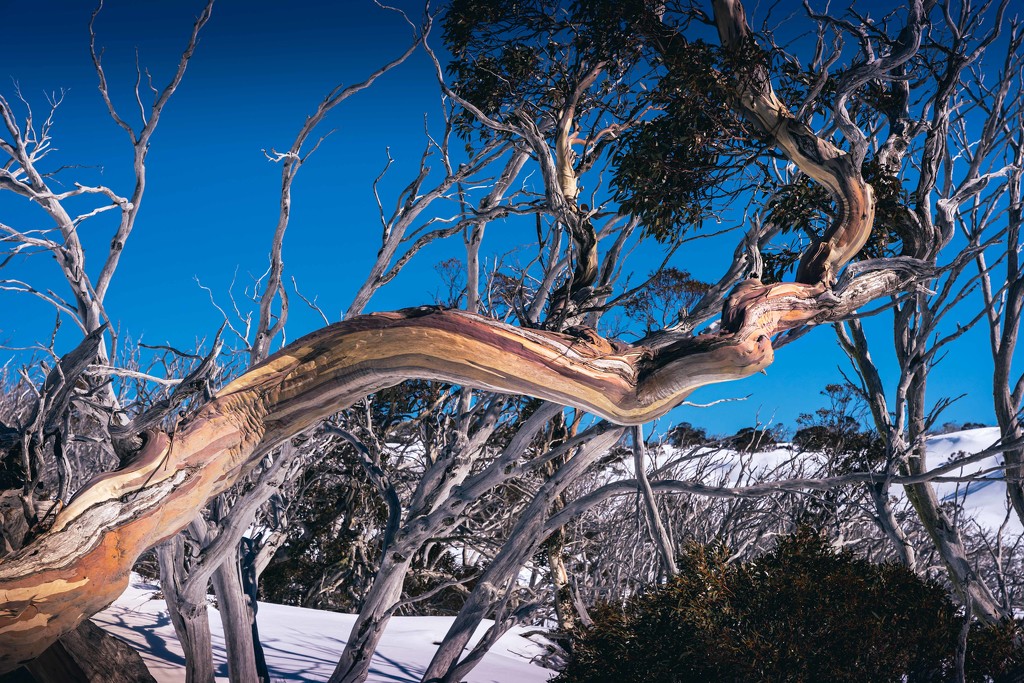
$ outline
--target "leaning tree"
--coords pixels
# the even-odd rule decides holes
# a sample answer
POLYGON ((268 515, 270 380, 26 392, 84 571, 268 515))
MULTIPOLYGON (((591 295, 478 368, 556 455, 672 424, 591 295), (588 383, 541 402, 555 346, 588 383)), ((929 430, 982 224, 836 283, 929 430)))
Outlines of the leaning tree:
MULTIPOLYGON (((949 241, 934 226, 904 221, 897 238, 902 250, 881 250, 875 228, 880 196, 888 213, 901 201, 898 173, 913 136, 898 108, 910 75, 929 77, 918 51, 934 3, 913 0, 891 23, 862 29, 864 49, 851 67, 830 74, 842 46, 804 71, 785 62, 785 95, 802 98, 795 111, 772 86, 775 55, 758 44, 738 0, 714 0, 711 11, 663 2, 575 2, 555 11, 546 3, 456 0, 445 14, 445 39, 452 53, 451 84, 427 37, 430 21, 414 41, 432 60, 451 115, 439 151, 448 155, 448 134, 462 135, 473 150, 465 164, 450 164, 436 191, 425 187, 422 173, 387 226, 377 264, 345 317, 266 356, 287 312, 280 253, 290 209, 290 183, 307 156, 317 125, 346 92, 334 91, 308 120, 292 150, 271 156, 283 165, 281 212, 250 359, 253 365, 168 430, 159 419, 114 419, 107 432, 120 463, 85 483, 22 548, 0 559, 0 672, 32 659, 120 595, 140 554, 195 522, 197 511, 247 476, 279 445, 375 392, 412 379, 452 383, 464 389, 458 401, 465 423, 450 463, 428 471, 404 520, 396 514, 385 557, 333 680, 364 679, 373 647, 394 607, 411 557, 432 534, 455 523, 469 502, 500 485, 540 428, 568 406, 603 419, 589 429, 547 440, 548 476, 473 589, 425 677, 450 680, 463 673, 458 660, 472 631, 524 561, 553 533, 546 519, 564 491, 618 440, 623 430, 662 417, 702 386, 745 378, 771 365, 776 348, 813 326, 855 318, 870 302, 917 289, 936 276, 936 252, 949 241), (747 230, 723 279, 701 290, 681 318, 631 344, 603 337, 592 327, 601 311, 630 298, 611 296, 623 244, 617 238, 601 264, 600 239, 637 231, 671 242, 680 222, 700 222, 703 206, 732 181, 714 169, 775 169, 789 163, 790 186, 769 202, 776 210, 747 230), (469 266, 465 310, 430 307, 361 315, 372 295, 419 247, 404 236, 431 198, 462 190, 481 168, 504 163, 490 189, 456 226, 426 234, 436 238, 463 233, 469 266), (488 220, 516 213, 545 215, 569 237, 564 247, 555 246, 532 297, 509 285, 504 310, 482 301, 478 247, 488 220), (497 427, 498 398, 474 404, 473 390, 541 399, 489 468, 471 473, 471 456, 497 427), (794 279, 782 282, 778 258, 766 264, 760 250, 785 222, 822 206, 830 222, 820 230, 808 223, 806 248, 791 257, 794 279), (597 165, 615 162, 620 231, 597 227, 607 215, 583 202, 581 179, 597 165), (543 193, 530 201, 505 201, 525 163, 536 163, 543 193), (717 33, 718 47, 699 39, 705 33, 717 33)), ((150 140, 164 107, 183 75, 210 7, 197 24, 174 80, 158 96, 139 131, 120 118, 106 88, 98 52, 93 51, 105 104, 134 144, 137 195, 123 197, 106 188, 80 186, 70 193, 105 197, 123 218, 99 281, 89 281, 76 231, 78 222, 38 168, 49 138, 17 120, 8 101, 0 99, 5 128, 0 186, 35 201, 54 222, 61 237, 41 246, 57 250, 85 340, 49 374, 32 429, 0 438, 29 459, 48 443, 62 449, 60 421, 81 378, 99 404, 119 414, 109 383, 87 380, 93 359, 106 359, 104 296, 140 207, 150 140)), ((38 238, 4 226, 7 241, 27 250, 38 238)), ((367 469, 385 494, 389 486, 370 454, 367 469)), ((336 426, 333 433, 356 443, 350 432, 336 426)))

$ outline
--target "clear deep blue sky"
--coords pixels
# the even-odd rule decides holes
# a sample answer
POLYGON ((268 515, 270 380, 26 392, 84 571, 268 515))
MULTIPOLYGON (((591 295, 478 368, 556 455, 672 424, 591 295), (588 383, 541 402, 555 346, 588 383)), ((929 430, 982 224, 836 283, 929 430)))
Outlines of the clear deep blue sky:
MULTIPOLYGON (((358 81, 406 48, 410 33, 403 21, 363 0, 336 2, 221 0, 215 8, 184 82, 168 106, 151 146, 148 188, 136 229, 126 249, 106 303, 123 336, 186 347, 216 331, 222 318, 196 283, 197 277, 226 308, 232 278, 239 289, 267 268, 267 252, 277 215, 280 168, 264 159, 262 148, 287 149, 304 118, 333 85, 358 81)), ((420 54, 335 110, 325 127, 336 131, 301 171, 295 185, 292 221, 285 244, 286 275, 295 277, 303 294, 316 299, 333 321, 346 308, 379 247, 379 223, 370 185, 391 152, 396 161, 382 187, 386 208, 414 175, 424 142, 422 117, 440 118, 436 84, 426 59, 420 54)), ((15 81, 40 118, 46 108, 45 93, 66 91, 55 120, 52 165, 82 165, 63 176, 68 181, 108 185, 126 196, 131 188, 130 145, 105 113, 88 53, 87 23, 94 4, 68 0, 39 0, 29 3, 0 0, 6 27, 0 61, 0 91, 13 102, 15 81)), ((780 351, 768 375, 701 390, 690 399, 697 402, 750 394, 747 400, 706 409, 681 409, 672 416, 723 433, 770 419, 793 427, 797 415, 820 406, 819 390, 838 379, 845 361, 829 329, 819 329, 780 351)), ((112 91, 124 116, 137 120, 131 95, 136 51, 160 88, 170 76, 202 2, 109 0, 96 25, 112 91)), ((949 411, 946 419, 991 422, 989 359, 983 331, 978 327, 933 374, 931 396, 969 394, 949 411)), ((376 296, 367 310, 381 310, 432 302, 441 285, 432 266, 440 259, 462 255, 460 238, 421 253, 404 273, 376 296)), ((31 297, 0 292, 0 343, 20 347, 49 337, 54 311, 31 297)), ((735 234, 683 249, 672 264, 705 279, 717 279, 729 262, 735 234)), ((3 274, 64 291, 54 263, 45 255, 12 263, 3 274)), ((44 215, 17 198, 0 195, 0 220, 25 228, 46 227, 44 215)), ((94 275, 114 227, 111 219, 88 221, 81 236, 94 255, 87 263, 94 275)), ((492 225, 488 234, 497 253, 532 239, 532 226, 492 225)), ((288 332, 292 340, 321 324, 294 296, 288 332)), ((886 366, 890 324, 880 319, 874 356, 886 366)), ((24 354, 0 350, 0 361, 22 362, 24 354)), ((639 275, 654 267, 654 260, 632 263, 639 275)), ((420 3, 402 2, 416 17, 420 3)))

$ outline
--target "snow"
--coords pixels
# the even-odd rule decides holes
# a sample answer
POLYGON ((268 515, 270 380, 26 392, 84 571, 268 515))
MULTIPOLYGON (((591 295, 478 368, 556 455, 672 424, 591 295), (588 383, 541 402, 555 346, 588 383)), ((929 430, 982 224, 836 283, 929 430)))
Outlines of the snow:
MULTIPOLYGON (((982 480, 966 483, 939 482, 934 484, 937 494, 942 501, 961 502, 965 515, 971 518, 982 528, 992 532, 997 531, 1007 518, 1006 488, 1002 480, 1003 472, 998 468, 1002 462, 1001 454, 994 454, 979 461, 951 471, 949 476, 960 476, 980 472, 987 472, 982 480)), ((999 428, 988 427, 929 437, 927 446, 930 468, 945 464, 953 459, 980 452, 992 446, 1000 437, 999 428)), ((1019 518, 1011 513, 1006 529, 1010 534, 1019 534, 1024 531, 1019 518)))
MULTIPOLYGON (((1003 477, 1001 454, 997 453, 948 472, 944 476, 953 477, 978 475, 978 480, 969 482, 932 482, 941 502, 959 503, 963 509, 963 515, 988 532, 997 532, 1006 521, 1004 532, 1011 535, 1024 533, 1024 527, 1016 515, 1007 515, 1008 505, 1003 477)), ((799 464, 820 455, 812 452, 800 453, 790 444, 780 443, 775 447, 752 453, 740 453, 726 449, 698 449, 697 454, 712 458, 711 464, 698 462, 696 458, 681 467, 680 472, 685 475, 696 475, 698 468, 706 476, 713 474, 719 476, 721 485, 738 485, 745 470, 769 479, 776 468, 799 464)), ((986 427, 930 436, 927 441, 928 468, 933 469, 954 460, 986 450, 998 441, 1000 434, 998 427, 986 427)), ((664 446, 650 451, 657 464, 680 456, 680 449, 664 446)), ((633 476, 633 463, 628 459, 617 465, 619 476, 633 476)), ((901 497, 905 495, 900 487, 893 487, 892 494, 901 497)), ((794 476, 791 472, 778 474, 783 478, 794 476)))
MULTIPOLYGON (((258 614, 261 639, 274 681, 325 681, 331 674, 355 620, 353 615, 261 603, 258 614)), ((128 589, 111 607, 92 618, 98 624, 137 648, 159 683, 181 683, 184 679, 184 659, 157 587, 135 574, 128 589)), ((391 620, 371 663, 369 683, 393 683, 418 681, 454 618, 450 617, 396 617, 391 620)), ((934 484, 941 500, 961 502, 965 514, 986 530, 996 532, 1006 519, 1006 495, 999 466, 1002 456, 996 454, 948 473, 955 476, 990 470, 981 481, 966 483, 942 482, 934 484)), ((528 628, 516 628, 504 635, 465 680, 470 683, 541 683, 556 674, 529 661, 545 651, 542 646, 521 636, 528 628)), ((930 437, 927 443, 930 469, 967 454, 978 453, 990 447, 999 438, 998 428, 981 428, 930 437)), ((712 470, 729 483, 734 483, 743 460, 760 471, 770 470, 793 459, 795 453, 784 443, 771 450, 741 457, 735 453, 718 450, 712 470)), ((223 636, 219 616, 211 606, 210 617, 218 682, 227 680, 223 636)), ((632 476, 632 461, 627 459, 616 467, 618 476, 632 476)), ((1005 531, 1016 534, 1024 531, 1016 515, 1012 515, 1005 531)), ((674 455, 651 449, 656 460, 674 455)), ((479 638, 490 624, 487 620, 476 634, 479 638)))
MULTIPOLYGON (((355 620, 354 615, 264 603, 260 603, 257 619, 269 667, 273 681, 326 681, 332 672, 355 620)), ((112 606, 92 618, 95 623, 134 646, 143 656, 149 669, 159 683, 181 683, 184 679, 184 659, 158 588, 139 575, 133 574, 129 587, 112 606)), ((368 679, 369 683, 393 683, 419 681, 437 646, 453 621, 453 617, 393 617, 373 658, 368 679)), ((540 683, 549 679, 555 672, 531 663, 530 658, 543 653, 542 646, 521 636, 526 628, 514 628, 501 638, 465 680, 471 683, 540 683)), ((211 606, 210 616, 217 681, 227 681, 223 635, 219 615, 211 606)), ((476 636, 481 636, 491 622, 485 620, 476 636)))

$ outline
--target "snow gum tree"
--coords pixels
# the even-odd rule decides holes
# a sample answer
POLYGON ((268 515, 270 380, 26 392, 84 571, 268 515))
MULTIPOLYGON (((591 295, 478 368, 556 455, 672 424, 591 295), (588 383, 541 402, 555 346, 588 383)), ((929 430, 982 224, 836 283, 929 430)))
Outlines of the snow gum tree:
MULTIPOLYGON (((713 0, 707 5, 646 0, 551 2, 454 0, 419 26, 406 50, 358 85, 331 90, 306 119, 289 151, 266 153, 282 169, 280 208, 251 334, 240 334, 249 367, 215 391, 211 387, 213 352, 160 399, 134 411, 123 406, 105 378, 123 372, 107 350, 113 330, 102 303, 144 197, 146 152, 163 109, 183 78, 213 3, 200 14, 171 84, 156 93, 139 129, 123 119, 110 96, 94 32, 92 52, 104 105, 133 143, 136 184, 128 197, 102 186, 59 191, 45 165, 51 124, 20 120, 12 103, 0 97, 0 190, 29 198, 57 229, 42 236, 0 223, 8 253, 40 248, 54 251, 71 298, 55 298, 23 282, 6 285, 46 299, 81 327, 83 342, 50 369, 16 427, 0 429, 0 446, 21 460, 27 476, 20 494, 35 528, 0 560, 0 673, 35 659, 122 593, 135 560, 157 544, 177 630, 184 643, 209 641, 202 612, 209 582, 237 603, 231 661, 233 680, 249 680, 261 673, 237 571, 243 532, 277 488, 303 468, 293 438, 342 440, 353 448, 388 509, 376 571, 331 681, 363 681, 387 620, 404 605, 403 586, 416 554, 473 516, 475 506, 513 482, 531 482, 423 678, 458 681, 502 631, 530 610, 512 598, 520 568, 544 546, 564 626, 581 617, 561 560, 559 528, 589 505, 568 493, 630 430, 638 487, 665 574, 676 572, 671 540, 646 472, 641 426, 673 410, 704 385, 742 380, 771 366, 777 349, 816 326, 835 323, 859 369, 889 448, 890 475, 925 476, 923 372, 936 313, 927 288, 977 264, 985 284, 994 354, 1014 347, 998 323, 1019 324, 1019 302, 998 311, 979 229, 946 262, 939 259, 951 242, 959 209, 998 178, 1021 181, 1005 151, 1020 141, 1007 135, 1009 87, 991 90, 971 68, 999 38, 1007 4, 956 13, 929 0, 912 0, 880 22, 809 15, 813 57, 805 64, 774 45, 772 32, 754 33, 739 0, 713 0), (388 216, 381 205, 382 245, 343 318, 272 352, 287 320, 289 302, 282 253, 297 173, 324 141, 319 127, 334 108, 421 50, 432 65, 442 97, 444 130, 428 138, 420 170, 388 216), (452 392, 407 421, 444 423, 428 441, 418 480, 400 492, 378 448, 388 435, 375 429, 363 399, 410 380, 448 383, 452 392), (462 235, 466 271, 449 304, 366 314, 370 301, 425 245, 462 235), (716 282, 700 283, 668 263, 723 204, 749 209, 731 262, 716 282), (893 423, 856 320, 891 305, 907 330, 900 339, 903 380, 893 423), (534 262, 488 270, 482 248, 489 223, 511 217, 530 221, 534 262), (87 275, 78 224, 103 211, 120 211, 121 221, 98 279, 87 275), (110 459, 78 481, 67 457, 69 425, 89 414, 110 459), (665 259, 639 286, 624 276, 628 255, 641 240, 661 243, 665 259), (970 145, 972 119, 956 127, 963 82, 989 113, 982 146, 970 145), (629 344, 611 336, 605 313, 639 311, 645 334, 629 344), (58 474, 57 498, 41 496, 31 474, 49 467, 58 474), (178 533, 186 528, 202 554, 185 572, 178 533), (489 613, 498 623, 465 659, 468 639, 489 613), (951 139, 972 159, 963 175, 950 170, 951 139), (98 207, 75 217, 65 204, 78 197, 95 197, 98 207), (955 37, 953 49, 928 36, 937 24, 955 37), (653 315, 652 296, 674 302, 670 315, 653 315), (430 216, 445 201, 458 207, 445 221, 430 216), (437 25, 451 57, 444 62, 435 49, 437 25), (196 515, 213 501, 216 514, 196 515)), ((996 621, 1006 613, 965 565, 958 538, 923 479, 908 490, 957 587, 981 616, 996 621)), ((211 680, 212 660, 198 652, 189 659, 189 681, 211 680)), ((1007 62, 1019 66, 1019 33, 1012 27, 1007 62)), ((1007 286, 1019 294, 1019 271, 1013 259, 1007 286)), ((899 545, 902 531, 891 522, 885 532, 899 545)), ((1019 404, 1020 382, 1003 394, 1019 404)), ((884 485, 878 515, 886 525, 884 485)))

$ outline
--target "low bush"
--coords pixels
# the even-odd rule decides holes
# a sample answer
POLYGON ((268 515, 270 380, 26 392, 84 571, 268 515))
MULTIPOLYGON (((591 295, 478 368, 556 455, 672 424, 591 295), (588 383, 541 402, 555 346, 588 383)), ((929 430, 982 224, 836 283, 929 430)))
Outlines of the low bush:
MULTIPOLYGON (((691 545, 680 559, 680 574, 669 583, 638 596, 623 607, 605 605, 594 610, 594 626, 574 633, 570 662, 555 680, 559 683, 692 683, 712 681, 875 682, 914 682, 954 680, 955 652, 963 618, 940 585, 924 580, 900 565, 872 563, 835 549, 811 531, 782 539, 774 551, 748 563, 728 563, 725 549, 691 545)), ((998 681, 1024 666, 1018 624, 1007 624, 997 628, 972 627, 965 670, 968 681, 998 681)))

